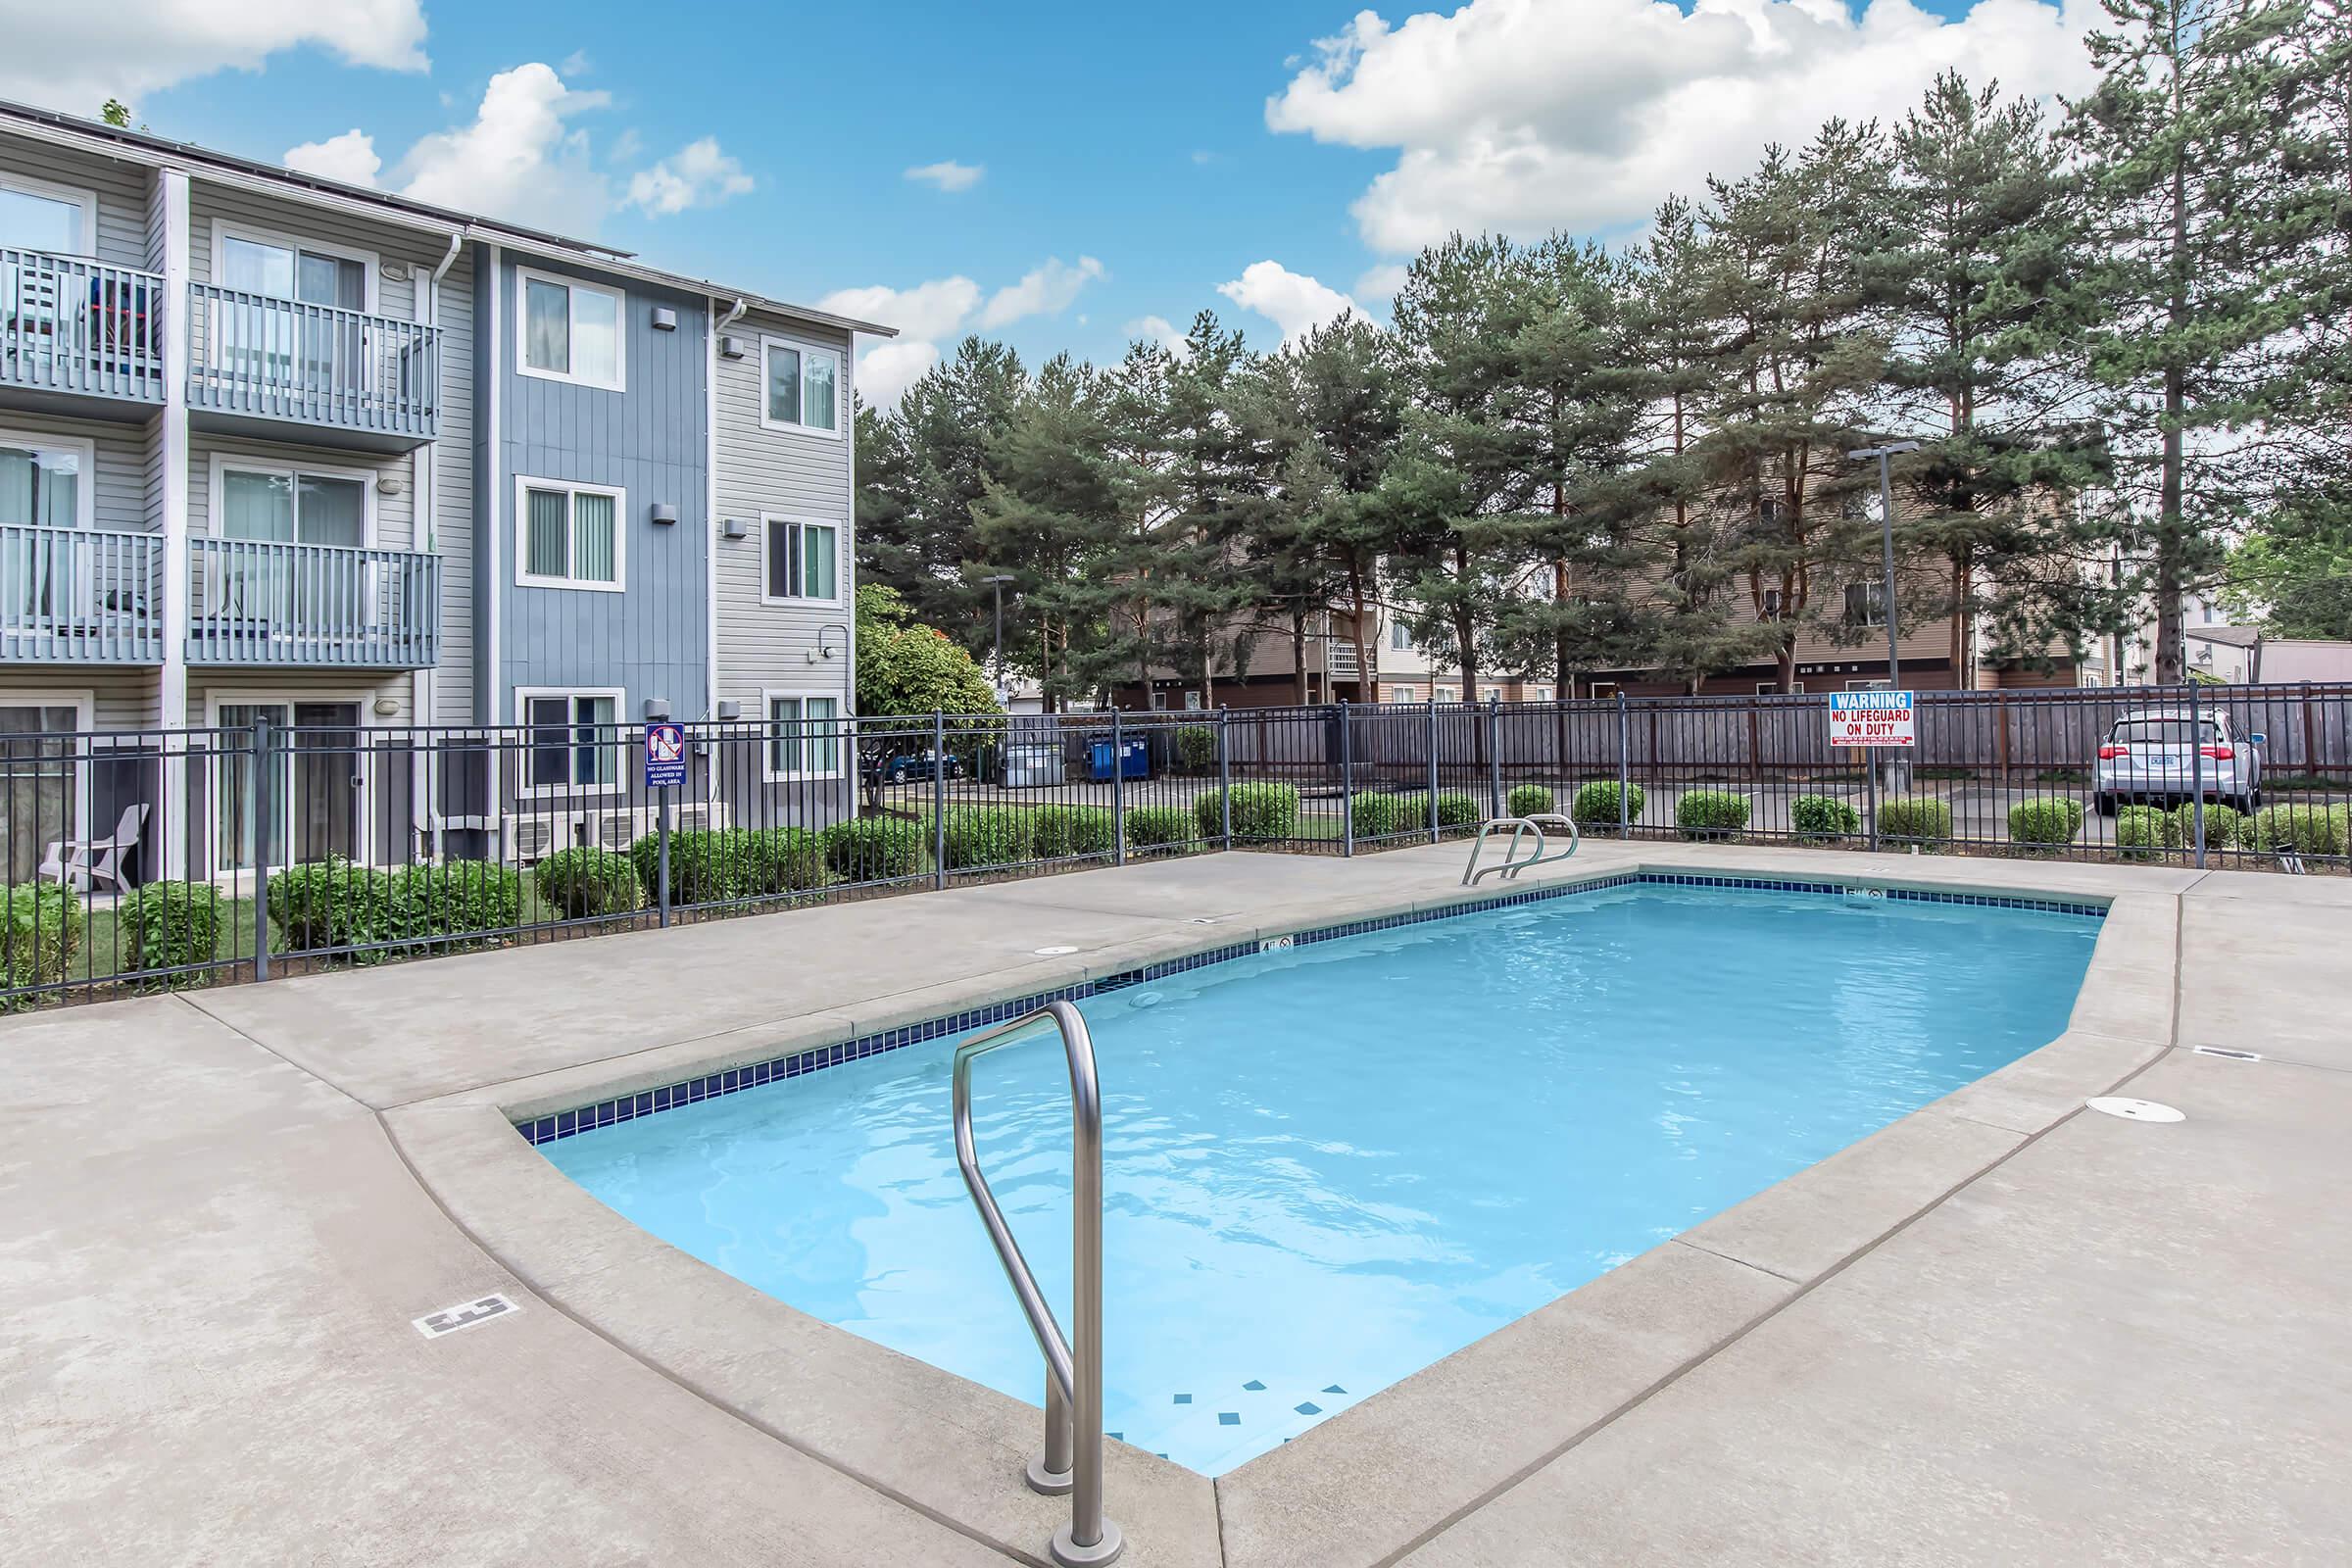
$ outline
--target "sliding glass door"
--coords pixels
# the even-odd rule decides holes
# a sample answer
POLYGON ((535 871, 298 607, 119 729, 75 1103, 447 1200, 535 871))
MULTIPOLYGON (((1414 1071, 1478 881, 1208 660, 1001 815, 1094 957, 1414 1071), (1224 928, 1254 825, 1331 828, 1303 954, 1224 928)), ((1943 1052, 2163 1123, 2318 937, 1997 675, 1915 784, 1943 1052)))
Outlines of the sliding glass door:
POLYGON ((249 746, 234 734, 225 737, 217 826, 220 869, 248 870, 256 867, 255 806, 260 805, 262 865, 266 871, 333 856, 362 859, 366 779, 365 734, 358 702, 280 702, 220 703, 218 722, 224 731, 247 729, 264 718, 273 727, 272 761, 258 777, 249 746))

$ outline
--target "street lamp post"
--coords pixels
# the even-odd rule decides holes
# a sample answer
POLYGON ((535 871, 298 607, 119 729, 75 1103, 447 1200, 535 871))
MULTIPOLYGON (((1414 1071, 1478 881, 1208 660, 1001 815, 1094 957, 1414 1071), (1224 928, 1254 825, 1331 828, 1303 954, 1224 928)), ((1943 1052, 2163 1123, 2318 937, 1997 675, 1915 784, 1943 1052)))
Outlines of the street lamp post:
MULTIPOLYGON (((1886 628, 1888 664, 1886 682, 1889 691, 1900 689, 1896 596, 1894 585, 1893 507, 1890 476, 1890 457, 1919 450, 1918 441, 1898 441, 1847 452, 1848 461, 1877 460, 1882 505, 1883 564, 1882 606, 1886 628)), ((1890 793, 1902 789, 1900 756, 1889 751, 1887 787, 1890 793)))
POLYGON ((1004 585, 1016 579, 1010 574, 999 573, 984 577, 982 581, 992 586, 994 593, 994 634, 992 660, 994 670, 994 682, 1000 693, 1000 701, 1004 701, 1003 651, 1003 607, 1004 585))

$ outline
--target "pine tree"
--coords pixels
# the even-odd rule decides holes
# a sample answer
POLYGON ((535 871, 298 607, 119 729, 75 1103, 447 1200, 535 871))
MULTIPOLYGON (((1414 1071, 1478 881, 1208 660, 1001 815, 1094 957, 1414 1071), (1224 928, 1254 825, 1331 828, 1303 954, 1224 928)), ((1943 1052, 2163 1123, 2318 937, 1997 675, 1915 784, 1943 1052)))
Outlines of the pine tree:
POLYGON ((1399 545, 1377 499, 1382 480, 1397 454, 1403 424, 1403 399, 1395 354, 1388 335, 1350 313, 1310 332, 1277 358, 1288 366, 1301 452, 1294 453, 1289 483, 1298 491, 1312 487, 1312 503, 1302 517, 1309 541, 1336 578, 1330 595, 1348 612, 1361 697, 1375 667, 1376 652, 1368 642, 1383 563, 1399 545))

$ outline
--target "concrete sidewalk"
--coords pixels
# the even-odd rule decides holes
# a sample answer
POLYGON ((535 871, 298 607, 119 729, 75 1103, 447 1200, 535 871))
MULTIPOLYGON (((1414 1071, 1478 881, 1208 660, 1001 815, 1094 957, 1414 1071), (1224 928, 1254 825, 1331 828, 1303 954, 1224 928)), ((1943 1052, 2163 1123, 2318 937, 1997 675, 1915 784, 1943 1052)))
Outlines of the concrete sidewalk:
MULTIPOLYGON (((971 1506, 838 1460, 836 1435, 762 1422, 691 1365, 753 1365, 746 1345, 698 1345, 707 1283, 679 1268, 662 1354, 545 1297, 472 1237, 404 1158, 379 1112, 445 1117, 919 1010, 979 987, 1005 991, 1450 892, 1464 851, 1452 845, 1346 860, 1231 854, 0 1020, 0 1564, 1034 1562, 1043 1539, 1006 1533, 1001 1496, 971 1506), (410 1320, 497 1290, 522 1312, 429 1342, 410 1320)), ((1377 1430, 1423 1481, 1414 1497, 1343 1443, 1298 1494, 1234 1472, 1203 1522, 1135 1532, 1128 1561, 1314 1564, 2330 1562, 2352 1560, 2351 1227, 2342 1210, 2352 1157, 2352 882, 2140 868, 1592 843, 1573 871, 1649 863, 2156 896, 2179 916, 2178 951, 2132 956, 2129 983, 2163 992, 2078 1042, 2068 1063, 1964 1091, 1910 1142, 1861 1146, 1792 1182, 1777 1209, 1740 1207, 1681 1248, 1696 1273, 1634 1264, 1591 1288, 1661 1291, 1625 1328, 1669 1356, 1670 1375, 1607 1395, 1607 1364, 1520 1363, 1540 1405, 1601 1400, 1498 1481, 1446 1490, 1491 1433, 1383 1423, 1381 1395, 1308 1436, 1377 1430), (2168 1127, 2067 1111, 2101 1064, 2188 1117, 2168 1127), (1811 1230, 1762 1224, 1802 1197, 1811 1230), (2263 1053, 2258 1063, 2194 1054, 2197 1044, 2263 1053)), ((954 1427, 852 1436, 887 1450, 955 1443, 954 1427)))

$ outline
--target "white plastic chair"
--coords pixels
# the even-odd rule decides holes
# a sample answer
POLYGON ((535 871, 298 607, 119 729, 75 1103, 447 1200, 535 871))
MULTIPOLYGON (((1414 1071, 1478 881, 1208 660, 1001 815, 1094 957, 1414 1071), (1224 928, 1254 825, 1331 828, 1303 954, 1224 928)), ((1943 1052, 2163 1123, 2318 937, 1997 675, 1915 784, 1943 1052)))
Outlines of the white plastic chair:
POLYGON ((126 806, 111 838, 88 841, 55 840, 48 845, 37 875, 64 883, 71 879, 76 888, 86 891, 99 881, 111 883, 119 891, 130 891, 131 879, 122 872, 122 858, 137 848, 148 807, 142 803, 126 806))

